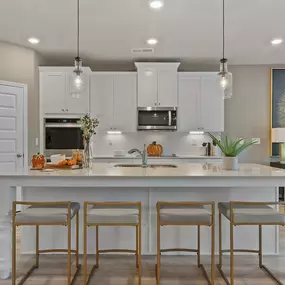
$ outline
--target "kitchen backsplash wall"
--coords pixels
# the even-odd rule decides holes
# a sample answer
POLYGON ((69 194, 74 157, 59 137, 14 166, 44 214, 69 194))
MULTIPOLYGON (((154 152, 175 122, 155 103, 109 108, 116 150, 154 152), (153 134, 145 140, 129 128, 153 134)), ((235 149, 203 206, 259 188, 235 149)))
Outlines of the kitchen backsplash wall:
POLYGON ((164 155, 178 154, 183 155, 205 155, 205 148, 201 146, 203 142, 211 142, 211 139, 206 135, 194 135, 185 133, 171 132, 138 132, 136 133, 125 133, 118 135, 111 135, 104 133, 97 133, 94 138, 93 147, 93 156, 108 155, 113 155, 113 150, 124 150, 126 154, 130 148, 134 148, 143 149, 143 145, 146 144, 147 145, 155 141, 163 146, 164 155))

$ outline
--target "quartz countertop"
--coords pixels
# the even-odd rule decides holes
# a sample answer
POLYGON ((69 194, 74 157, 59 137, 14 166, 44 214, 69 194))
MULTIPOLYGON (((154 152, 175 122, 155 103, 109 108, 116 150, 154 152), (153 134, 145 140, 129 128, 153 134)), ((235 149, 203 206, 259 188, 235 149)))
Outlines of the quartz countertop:
POLYGON ((135 177, 142 178, 173 178, 210 177, 217 177, 222 178, 233 177, 237 178, 248 177, 285 177, 285 170, 257 164, 240 164, 240 167, 238 171, 233 171, 223 170, 221 164, 217 163, 204 163, 175 164, 178 168, 168 168, 150 167, 146 168, 138 167, 115 167, 116 164, 108 163, 93 163, 92 169, 64 170, 58 170, 51 172, 49 172, 34 170, 25 171, 11 174, 7 173, 0 173, 0 177, 27 176, 37 177, 41 176, 48 177, 98 177, 106 178, 117 177, 126 178, 130 177, 135 178, 135 177))

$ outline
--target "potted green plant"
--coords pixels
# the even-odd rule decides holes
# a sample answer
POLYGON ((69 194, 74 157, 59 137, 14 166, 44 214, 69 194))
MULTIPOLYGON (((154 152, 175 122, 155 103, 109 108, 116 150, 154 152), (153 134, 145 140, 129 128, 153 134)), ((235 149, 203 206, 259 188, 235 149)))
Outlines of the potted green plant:
POLYGON ((238 170, 238 155, 243 151, 252 145, 257 143, 257 141, 252 139, 250 140, 242 138, 236 139, 232 139, 227 136, 221 136, 220 140, 210 133, 208 133, 211 138, 213 141, 220 149, 224 155, 223 162, 223 169, 228 170, 238 170))

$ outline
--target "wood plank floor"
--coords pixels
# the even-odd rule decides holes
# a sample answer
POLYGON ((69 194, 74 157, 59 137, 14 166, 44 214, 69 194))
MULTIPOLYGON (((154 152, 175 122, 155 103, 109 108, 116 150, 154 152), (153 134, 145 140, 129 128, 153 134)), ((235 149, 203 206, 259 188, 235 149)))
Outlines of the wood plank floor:
MULTIPOLYGON (((96 272, 90 283, 93 285, 130 285, 137 284, 135 262, 135 258, 131 256, 105 256, 100 259, 100 267, 96 272)), ((193 256, 190 257, 164 256, 162 258, 161 285, 200 285, 207 284, 200 270, 196 266, 196 258, 193 256)), ((55 285, 66 284, 65 278, 66 270, 66 257, 61 255, 43 256, 40 260, 40 267, 30 278, 25 284, 30 285, 55 285)), ((235 256, 236 268, 236 285, 268 285, 275 284, 265 273, 258 268, 258 260, 253 256, 235 256)), ((155 285, 155 257, 143 257, 143 274, 142 285, 155 285)), ((283 282, 285 281, 285 269, 283 274, 282 271, 284 266, 285 257, 265 257, 263 262, 272 269, 283 282)), ((20 263, 18 276, 20 277, 29 267, 33 261, 31 257, 24 257, 20 263)), ((83 284, 82 271, 76 280, 75 285, 83 284)), ((216 284, 218 285, 225 284, 217 271, 216 284)), ((206 266, 209 271, 209 261, 207 257, 202 257, 202 261, 206 266)), ((1 280, 0 285, 11 285, 11 280, 1 280)), ((95 262, 94 257, 90 257, 88 271, 90 271, 92 262, 95 262)), ((229 260, 226 256, 223 264, 228 264, 229 260)), ((229 267, 225 265, 225 270, 228 275, 229 267)))

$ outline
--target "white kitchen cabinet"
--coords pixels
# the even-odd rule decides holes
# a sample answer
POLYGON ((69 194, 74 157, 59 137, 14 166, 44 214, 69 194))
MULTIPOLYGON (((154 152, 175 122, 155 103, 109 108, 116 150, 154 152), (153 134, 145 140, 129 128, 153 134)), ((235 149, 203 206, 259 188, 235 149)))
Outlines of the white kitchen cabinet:
POLYGON ((222 89, 220 87, 218 75, 214 72, 187 72, 179 74, 179 95, 178 118, 178 130, 182 132, 195 131, 199 131, 224 132, 224 102, 222 89))
POLYGON ((178 89, 177 85, 178 77, 177 68, 178 70, 179 63, 135 63, 138 71, 138 107, 177 107, 178 103, 177 96, 178 98, 178 89))
POLYGON ((99 119, 99 131, 106 131, 113 130, 127 132, 135 132, 137 124, 136 107, 137 104, 136 99, 136 74, 132 73, 113 73, 109 72, 103 73, 94 72, 91 78, 91 93, 90 108, 91 114, 99 119))
POLYGON ((113 105, 114 119, 113 125, 115 129, 125 132, 136 132, 137 128, 137 107, 136 109, 137 103, 136 97, 137 92, 136 87, 136 74, 119 74, 114 76, 114 101, 113 105))
POLYGON ((90 87, 91 91, 90 104, 90 111, 92 116, 98 118, 99 124, 98 131, 103 131, 111 129, 113 124, 113 75, 107 74, 95 74, 91 76, 91 83, 90 87))
POLYGON ((65 113, 65 100, 66 78, 66 74, 63 72, 47 72, 40 74, 40 87, 42 99, 43 105, 42 103, 44 114, 59 114, 65 113))
POLYGON ((42 112, 45 115, 81 115, 85 114, 89 112, 89 77, 88 73, 89 72, 85 73, 90 68, 84 68, 84 75, 85 87, 79 98, 72 97, 73 86, 72 88, 72 67, 40 67, 40 96, 41 100, 42 112))
POLYGON ((201 80, 200 76, 191 76, 183 75, 179 77, 179 96, 178 119, 178 130, 181 132, 188 132, 191 130, 198 130, 200 126, 200 104, 201 84, 201 80))
POLYGON ((158 82, 157 84, 158 78, 157 69, 158 68, 154 67, 149 66, 151 67, 142 67, 138 69, 138 101, 138 107, 156 107, 158 98, 157 99, 158 89, 158 82))
POLYGON ((178 77, 177 68, 174 69, 173 67, 169 68, 165 67, 166 68, 159 68, 158 71, 158 107, 177 107, 178 105, 178 77))
POLYGON ((215 75, 208 75, 202 76, 201 81, 201 99, 200 116, 201 126, 205 132, 206 131, 220 132, 224 131, 224 105, 223 92, 220 86, 220 79, 218 75, 214 74, 215 75))

